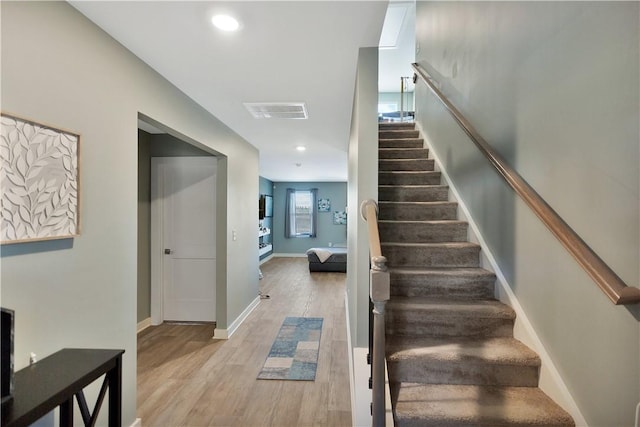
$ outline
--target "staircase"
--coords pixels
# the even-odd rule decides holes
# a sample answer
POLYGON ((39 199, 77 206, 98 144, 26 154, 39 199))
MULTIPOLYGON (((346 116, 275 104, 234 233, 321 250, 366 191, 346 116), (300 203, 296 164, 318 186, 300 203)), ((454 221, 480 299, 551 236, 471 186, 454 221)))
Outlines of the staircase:
POLYGON ((440 172, 434 172, 434 163, 412 123, 379 125, 379 228, 383 255, 387 258, 391 281, 391 300, 387 303, 386 328, 386 354, 392 401, 396 426, 451 426, 474 425, 499 426, 574 426, 573 419, 538 388, 540 360, 536 353, 513 338, 514 311, 494 298, 495 274, 479 267, 479 245, 467 241, 467 223, 457 220, 457 204, 448 200, 448 187, 441 184, 440 172))

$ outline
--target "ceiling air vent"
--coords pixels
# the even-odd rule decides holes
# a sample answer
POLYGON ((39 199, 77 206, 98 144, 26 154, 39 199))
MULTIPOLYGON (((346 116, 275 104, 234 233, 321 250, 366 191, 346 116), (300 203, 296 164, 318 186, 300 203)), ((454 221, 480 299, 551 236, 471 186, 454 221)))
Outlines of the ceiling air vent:
POLYGON ((254 118, 261 119, 270 119, 274 118, 279 119, 307 119, 308 117, 307 111, 305 103, 244 103, 244 105, 254 118))

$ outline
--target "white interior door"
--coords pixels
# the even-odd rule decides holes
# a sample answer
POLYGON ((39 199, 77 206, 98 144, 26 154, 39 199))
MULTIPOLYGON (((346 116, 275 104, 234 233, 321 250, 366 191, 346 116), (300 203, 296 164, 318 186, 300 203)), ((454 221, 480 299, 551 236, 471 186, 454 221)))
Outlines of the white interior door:
POLYGON ((161 293, 162 314, 163 320, 184 321, 216 321, 216 157, 170 157, 153 159, 157 162, 158 195, 161 199, 162 266, 161 271, 162 286, 161 293))

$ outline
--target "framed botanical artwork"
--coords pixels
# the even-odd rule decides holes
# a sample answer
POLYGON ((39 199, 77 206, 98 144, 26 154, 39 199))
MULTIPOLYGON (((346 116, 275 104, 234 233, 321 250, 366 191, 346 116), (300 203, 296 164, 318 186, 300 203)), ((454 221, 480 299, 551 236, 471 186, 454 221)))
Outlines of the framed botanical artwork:
POLYGON ((330 212, 331 210, 331 206, 330 199, 329 199, 322 198, 318 200, 318 212, 330 212))
POLYGON ((333 224, 338 225, 346 225, 347 223, 347 215, 346 211, 334 211, 333 214, 333 224))
POLYGON ((76 133, 65 131, 7 114, 0 113, 0 179, 2 186, 2 196, 0 200, 0 243, 4 244, 75 237, 79 234, 79 197, 80 193, 79 170, 79 156, 80 136, 76 133))

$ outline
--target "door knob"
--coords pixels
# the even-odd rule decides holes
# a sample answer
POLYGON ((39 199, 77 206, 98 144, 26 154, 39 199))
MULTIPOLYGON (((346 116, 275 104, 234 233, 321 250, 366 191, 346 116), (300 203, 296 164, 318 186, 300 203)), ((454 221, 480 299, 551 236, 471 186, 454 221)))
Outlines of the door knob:
POLYGON ((166 249, 165 247, 164 252, 164 254, 168 255, 172 253, 172 250, 170 249, 166 249))

